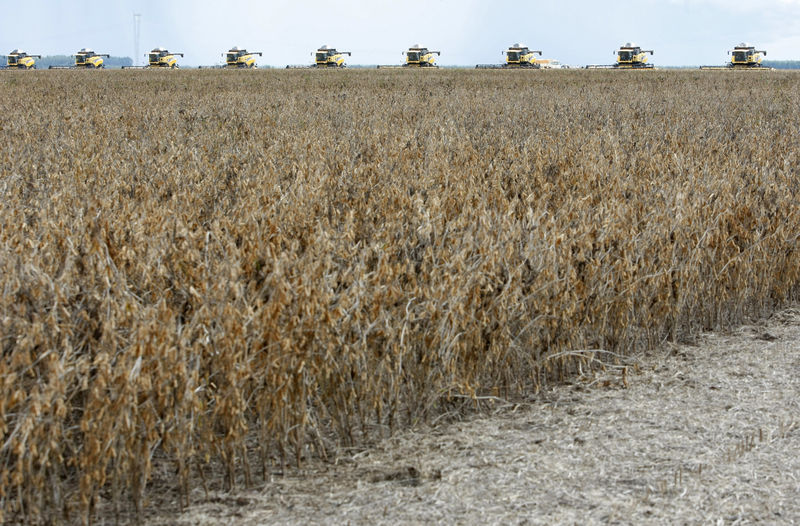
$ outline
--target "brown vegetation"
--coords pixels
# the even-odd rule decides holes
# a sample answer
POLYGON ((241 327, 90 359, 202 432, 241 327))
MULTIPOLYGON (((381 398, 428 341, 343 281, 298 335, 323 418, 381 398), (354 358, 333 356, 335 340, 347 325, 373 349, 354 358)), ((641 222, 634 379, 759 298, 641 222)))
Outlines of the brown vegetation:
POLYGON ((48 72, 0 77, 0 348, 0 511, 4 520, 89 520, 99 499, 141 510, 154 463, 171 464, 182 499, 188 499, 189 484, 211 466, 223 467, 226 486, 263 480, 273 464, 295 464, 466 404, 475 396, 528 391, 591 360, 587 348, 621 352, 731 322, 796 295, 798 280, 800 87, 794 74, 710 72, 358 72, 48 72))

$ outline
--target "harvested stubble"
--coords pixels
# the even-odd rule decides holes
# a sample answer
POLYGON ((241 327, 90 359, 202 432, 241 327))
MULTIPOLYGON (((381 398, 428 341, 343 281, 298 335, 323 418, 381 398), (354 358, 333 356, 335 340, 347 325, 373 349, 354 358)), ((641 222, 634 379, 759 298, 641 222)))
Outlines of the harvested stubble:
POLYGON ((0 129, 5 143, 0 158, 0 416, 0 508, 3 520, 54 521, 90 518, 99 498, 141 511, 154 462, 172 463, 182 502, 188 499, 189 484, 206 465, 222 466, 227 486, 264 477, 274 462, 291 463, 359 443, 383 431, 451 410, 474 395, 521 393, 574 370, 586 348, 622 351, 731 322, 796 294, 798 281, 800 86, 794 74, 551 72, 543 76, 508 72, 263 72, 247 75, 221 71, 183 72, 36 73, 0 78, 0 129))

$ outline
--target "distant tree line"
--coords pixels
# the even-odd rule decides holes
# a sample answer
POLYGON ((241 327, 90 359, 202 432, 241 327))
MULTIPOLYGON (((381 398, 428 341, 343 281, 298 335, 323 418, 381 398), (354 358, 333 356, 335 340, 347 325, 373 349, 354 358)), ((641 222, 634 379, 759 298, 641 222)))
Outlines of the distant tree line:
MULTIPOLYGON (((75 62, 74 56, 70 55, 55 55, 53 56, 45 56, 37 60, 36 64, 38 69, 46 69, 52 66, 72 66, 75 62)), ((119 68, 133 65, 133 60, 129 57, 118 57, 112 56, 110 57, 104 57, 104 64, 106 68, 119 68)))
POLYGON ((771 67, 777 69, 800 69, 800 60, 766 60, 761 63, 767 67, 771 67))

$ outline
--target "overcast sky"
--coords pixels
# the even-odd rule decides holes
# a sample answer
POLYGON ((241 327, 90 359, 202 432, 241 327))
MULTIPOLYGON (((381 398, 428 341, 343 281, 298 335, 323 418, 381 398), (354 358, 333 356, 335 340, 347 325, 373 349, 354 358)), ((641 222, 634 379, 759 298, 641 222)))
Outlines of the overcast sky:
POLYGON ((399 2, 383 0, 287 0, 222 2, 205 0, 25 0, 0 0, 0 54, 20 46, 30 53, 68 55, 85 46, 117 56, 134 56, 133 13, 141 13, 140 58, 150 48, 160 46, 186 54, 182 66, 220 63, 224 51, 234 45, 265 53, 260 64, 279 66, 312 62, 311 52, 323 43, 352 53, 349 64, 401 63, 401 52, 416 42, 441 51, 440 65, 470 65, 502 61, 501 51, 517 40, 544 52, 543 56, 574 65, 612 63, 614 50, 629 40, 656 52, 650 61, 663 66, 711 64, 727 62, 727 50, 744 40, 768 51, 768 59, 800 59, 800 0, 648 0, 626 1, 567 0, 556 2, 512 0, 428 0, 420 2, 399 2))

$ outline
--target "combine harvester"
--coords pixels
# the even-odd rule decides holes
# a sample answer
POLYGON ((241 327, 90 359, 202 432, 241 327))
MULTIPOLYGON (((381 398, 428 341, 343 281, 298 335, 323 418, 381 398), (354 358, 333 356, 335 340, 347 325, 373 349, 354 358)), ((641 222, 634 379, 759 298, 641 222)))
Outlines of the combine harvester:
POLYGON ((177 56, 184 57, 184 53, 171 52, 161 46, 153 49, 147 56, 148 58, 148 68, 157 68, 178 69, 179 67, 177 56))
POLYGON ((166 49, 161 47, 158 47, 151 50, 145 57, 148 58, 148 64, 145 66, 123 66, 122 69, 179 69, 179 65, 176 56, 184 57, 184 53, 171 52, 166 49))
POLYGON ((257 67, 255 56, 263 56, 262 52, 250 52, 237 46, 234 46, 221 55, 225 58, 225 63, 220 65, 206 66, 199 66, 198 69, 256 69, 257 67))
POLYGON ((476 69, 541 69, 541 65, 538 63, 535 54, 542 55, 542 51, 536 50, 531 50, 523 44, 519 43, 515 43, 506 50, 501 52, 506 58, 505 64, 480 64, 476 65, 476 69))
POLYGON ((376 67, 379 69, 400 69, 409 68, 432 69, 438 69, 439 67, 435 62, 435 55, 441 56, 441 51, 432 51, 425 47, 419 44, 413 44, 408 50, 401 53, 406 56, 404 64, 400 65, 380 65, 376 67))
POLYGON ((49 69, 104 69, 105 67, 103 57, 108 58, 110 54, 100 54, 95 52, 89 48, 83 48, 74 55, 75 62, 73 66, 49 66, 49 69))
POLYGON ((6 66, 0 66, 0 69, 12 69, 27 70, 36 69, 36 63, 35 58, 42 58, 41 55, 31 55, 20 49, 13 49, 6 57, 6 66))
POLYGON ((262 52, 249 52, 245 49, 234 46, 224 54, 226 61, 224 68, 229 69, 252 69, 257 68, 255 56, 263 56, 262 52))
POLYGON ((285 69, 321 69, 334 68, 341 69, 346 67, 344 55, 351 56, 351 52, 347 51, 339 51, 326 45, 322 45, 314 54, 315 60, 314 64, 310 65, 287 65, 285 69))
POLYGON ((615 65, 587 65, 585 69, 654 69, 654 65, 647 62, 648 59, 647 54, 654 55, 654 50, 644 50, 638 45, 629 42, 620 47, 617 51, 613 52, 617 57, 615 65))
POLYGON ((705 70, 738 70, 761 71, 770 71, 774 69, 762 65, 763 57, 767 55, 767 52, 763 50, 756 50, 753 45, 746 43, 741 43, 732 50, 728 50, 728 54, 732 57, 730 61, 726 66, 701 66, 700 69, 705 70))

